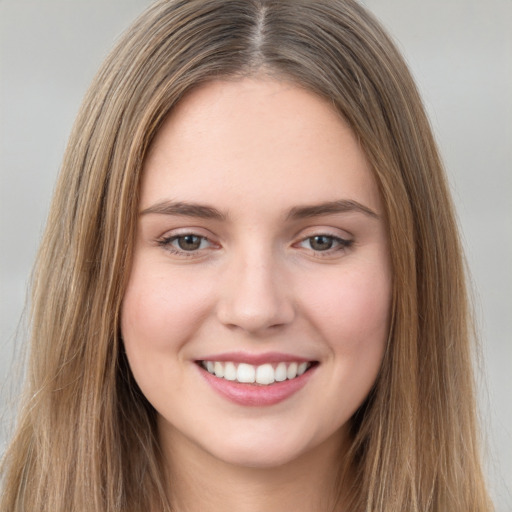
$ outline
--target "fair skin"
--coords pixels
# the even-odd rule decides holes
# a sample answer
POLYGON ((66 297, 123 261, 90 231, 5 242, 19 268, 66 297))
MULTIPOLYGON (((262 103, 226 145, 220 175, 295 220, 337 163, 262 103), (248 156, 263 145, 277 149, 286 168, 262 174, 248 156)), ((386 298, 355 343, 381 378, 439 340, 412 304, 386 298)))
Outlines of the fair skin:
POLYGON ((387 340, 391 290, 391 278, 385 221, 377 187, 365 157, 350 129, 324 100, 292 84, 261 77, 208 83, 191 92, 167 118, 152 145, 143 170, 138 231, 132 269, 122 308, 122 332, 130 367, 142 391, 157 411, 159 433, 170 481, 170 499, 179 512, 235 510, 239 512, 328 510, 333 501, 336 474, 348 443, 348 421, 367 396, 378 374, 387 340))

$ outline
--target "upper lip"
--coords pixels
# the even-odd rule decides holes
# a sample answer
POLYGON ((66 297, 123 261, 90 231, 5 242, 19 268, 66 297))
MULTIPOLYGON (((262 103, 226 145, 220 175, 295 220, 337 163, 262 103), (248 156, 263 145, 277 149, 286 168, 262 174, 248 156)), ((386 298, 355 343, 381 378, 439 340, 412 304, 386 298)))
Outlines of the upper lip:
POLYGON ((212 354, 199 358, 198 361, 213 361, 226 362, 245 363, 257 366, 266 363, 293 362, 309 362, 314 361, 313 359, 302 357, 292 354, 278 352, 252 353, 238 351, 236 352, 225 352, 217 354, 212 354))

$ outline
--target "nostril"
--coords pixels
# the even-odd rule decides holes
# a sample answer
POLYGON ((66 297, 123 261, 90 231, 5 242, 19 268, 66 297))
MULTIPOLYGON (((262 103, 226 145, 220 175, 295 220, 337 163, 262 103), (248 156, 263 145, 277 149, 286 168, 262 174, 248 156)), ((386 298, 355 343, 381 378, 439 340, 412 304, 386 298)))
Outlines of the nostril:
POLYGON ((217 312, 217 316, 220 322, 231 329, 241 329, 248 332, 255 332, 271 330, 273 331, 291 323, 295 317, 295 312, 292 303, 285 297, 269 294, 264 294, 258 295, 257 290, 253 290, 245 294, 233 294, 232 298, 226 299, 220 303, 217 312))

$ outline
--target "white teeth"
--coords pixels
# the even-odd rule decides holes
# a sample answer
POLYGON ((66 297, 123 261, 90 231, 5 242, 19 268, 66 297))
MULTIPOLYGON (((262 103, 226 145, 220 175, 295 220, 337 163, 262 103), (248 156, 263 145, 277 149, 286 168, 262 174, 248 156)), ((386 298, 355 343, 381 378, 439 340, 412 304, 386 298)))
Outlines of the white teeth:
POLYGON ((289 365, 287 371, 287 377, 288 379, 292 379, 296 377, 297 376, 297 372, 298 364, 294 362, 289 365))
POLYGON ((308 363, 301 363, 298 365, 297 374, 298 376, 302 375, 306 370, 308 366, 308 363))
POLYGON ((237 376, 237 370, 235 366, 232 362, 228 362, 225 366, 224 373, 224 378, 232 381, 236 380, 237 376))
POLYGON ((237 381, 244 383, 255 383, 256 370, 254 366, 243 363, 239 363, 237 370, 237 381))
POLYGON ((286 380, 287 376, 287 368, 285 363, 281 361, 276 368, 275 373, 275 380, 279 382, 286 380))
POLYGON ((280 382, 293 379, 303 374, 311 365, 311 363, 305 362, 300 363, 294 362, 289 363, 281 362, 276 365, 268 363, 256 366, 245 363, 240 363, 237 365, 233 362, 203 361, 202 366, 210 373, 217 377, 232 381, 237 381, 241 383, 256 383, 262 385, 270 385, 276 382, 280 382))
POLYGON ((214 372, 217 377, 223 377, 224 375, 224 366, 223 364, 219 362, 215 362, 214 365, 214 372))
POLYGON ((257 367, 256 372, 256 383, 264 385, 272 384, 275 380, 274 370, 271 364, 264 364, 257 367))

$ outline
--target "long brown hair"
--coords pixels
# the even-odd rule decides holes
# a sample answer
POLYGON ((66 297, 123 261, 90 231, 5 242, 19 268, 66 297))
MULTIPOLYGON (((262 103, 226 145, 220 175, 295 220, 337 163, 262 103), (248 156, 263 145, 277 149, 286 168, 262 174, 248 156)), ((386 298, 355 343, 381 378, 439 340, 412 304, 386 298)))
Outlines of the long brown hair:
POLYGON ((104 63, 85 98, 68 145, 33 278, 31 354, 24 401, 15 436, 4 459, 2 512, 137 512, 155 507, 169 512, 155 423, 155 412, 138 390, 127 364, 119 334, 119 312, 129 270, 137 216, 140 173, 147 150, 163 119, 189 90, 206 81, 262 74, 294 82, 329 100, 351 126, 373 168, 388 219, 393 275, 393 305, 388 347, 378 379, 370 396, 352 419, 353 440, 348 460, 358 482, 351 495, 352 511, 482 512, 491 510, 480 466, 471 362, 471 332, 462 255, 453 209, 440 159, 416 87, 398 51, 375 19, 353 0, 160 0, 150 7, 127 32, 104 63))

